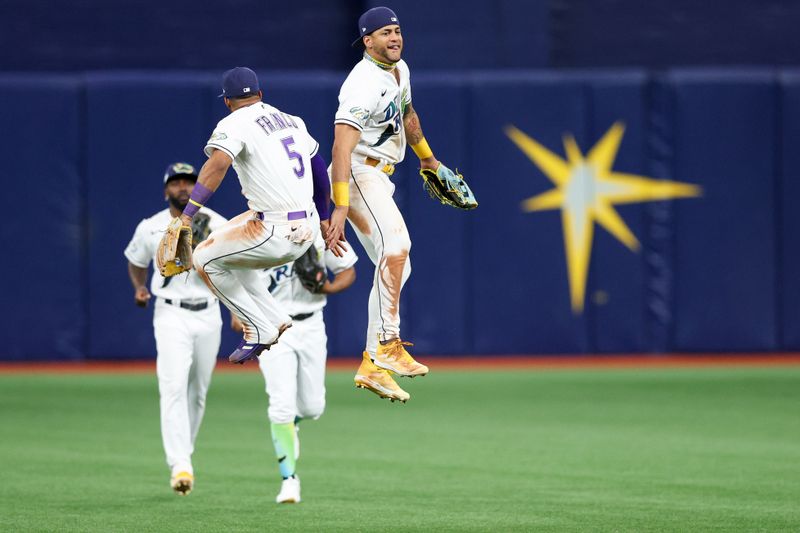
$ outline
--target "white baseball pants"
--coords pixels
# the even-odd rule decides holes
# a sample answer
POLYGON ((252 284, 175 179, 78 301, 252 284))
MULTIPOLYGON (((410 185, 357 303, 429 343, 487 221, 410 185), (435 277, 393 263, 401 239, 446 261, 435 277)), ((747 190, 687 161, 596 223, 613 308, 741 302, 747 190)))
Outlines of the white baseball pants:
POLYGON ((206 397, 219 349, 222 322, 219 307, 212 299, 208 308, 200 311, 192 311, 168 304, 156 298, 153 324, 157 350, 157 374, 160 398, 161 432, 167 463, 172 472, 185 471, 192 473, 191 457, 194 449, 194 443, 204 414, 206 397))
POLYGON ((410 237, 403 217, 393 199, 394 185, 386 174, 371 165, 353 163, 350 184, 350 204, 348 218, 359 240, 376 268, 374 273, 373 284, 369 299, 368 314, 369 318, 365 350, 374 357, 379 340, 388 340, 400 337, 400 297, 401 291, 411 272, 409 252, 411 245, 410 237))
POLYGON ((259 365, 265 379, 267 393, 269 397, 268 417, 271 422, 277 424, 283 424, 294 422, 296 417, 316 419, 323 413, 325 406, 325 368, 327 352, 327 339, 323 317, 323 310, 318 310, 310 317, 301 321, 295 320, 292 327, 282 335, 280 341, 268 351, 263 352, 259 358, 259 365))
POLYGON ((294 260, 301 256, 313 242, 319 231, 319 217, 313 210, 306 219, 287 221, 287 214, 263 214, 263 221, 255 211, 247 211, 231 220, 210 234, 208 238, 197 246, 193 255, 194 266, 211 290, 230 311, 243 322, 245 340, 252 343, 269 344, 277 338, 279 327, 292 321, 289 316, 271 295, 258 270, 278 266, 294 260))

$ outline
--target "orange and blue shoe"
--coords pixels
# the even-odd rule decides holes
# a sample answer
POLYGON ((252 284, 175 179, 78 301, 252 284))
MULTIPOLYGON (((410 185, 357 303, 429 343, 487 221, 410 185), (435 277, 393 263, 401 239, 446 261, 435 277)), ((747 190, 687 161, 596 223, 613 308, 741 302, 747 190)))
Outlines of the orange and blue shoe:
POLYGON ((426 375, 429 371, 428 367, 415 361, 411 355, 406 351, 405 346, 411 346, 413 343, 402 341, 398 338, 384 343, 379 342, 373 362, 378 367, 403 377, 413 377, 426 375))
POLYGON ((372 361, 368 353, 363 351, 363 358, 360 366, 354 378, 356 387, 369 390, 381 397, 390 399, 392 402, 399 401, 404 403, 410 399, 410 395, 398 386, 388 371, 377 367, 372 361))

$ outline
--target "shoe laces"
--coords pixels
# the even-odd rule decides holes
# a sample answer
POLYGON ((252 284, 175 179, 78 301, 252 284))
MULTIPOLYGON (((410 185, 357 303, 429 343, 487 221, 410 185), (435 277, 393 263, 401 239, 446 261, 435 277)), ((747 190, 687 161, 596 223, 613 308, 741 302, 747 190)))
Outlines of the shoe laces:
POLYGON ((410 357, 410 355, 405 351, 404 346, 413 346, 413 343, 397 339, 390 344, 386 354, 396 359, 399 359, 405 357, 410 357))

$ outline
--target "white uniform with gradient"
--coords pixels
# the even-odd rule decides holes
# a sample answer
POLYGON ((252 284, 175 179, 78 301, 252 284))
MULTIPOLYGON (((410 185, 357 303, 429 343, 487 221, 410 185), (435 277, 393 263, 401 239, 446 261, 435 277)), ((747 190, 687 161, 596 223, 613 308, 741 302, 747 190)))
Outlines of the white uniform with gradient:
MULTIPOLYGON (((325 368, 327 353, 327 339, 323 317, 323 309, 327 301, 326 295, 312 293, 305 289, 294 272, 294 262, 264 272, 265 282, 274 298, 285 307, 292 316, 303 318, 293 320, 293 325, 281 337, 280 342, 259 357, 259 364, 265 380, 269 403, 268 415, 271 423, 282 424, 294 422, 296 417, 317 419, 325 409, 325 368)), ((335 275, 355 265, 357 257, 350 247, 343 257, 337 257, 329 251, 324 250, 324 242, 320 236, 314 243, 325 266, 335 275)))
POLYGON ((335 118, 335 124, 347 124, 361 131, 361 138, 352 155, 351 167, 349 220, 366 252, 376 267, 369 302, 369 320, 365 347, 371 356, 375 356, 378 340, 387 340, 400 337, 400 318, 399 307, 401 290, 411 271, 409 254, 411 243, 406 224, 393 198, 395 187, 390 178, 391 166, 403 160, 406 148, 403 113, 411 101, 410 73, 407 64, 401 60, 394 66, 397 74, 383 69, 366 57, 353 68, 340 90, 339 105, 335 118), (370 164, 368 157, 378 161, 370 164))
MULTIPOLYGON (((195 271, 165 279, 154 267, 149 289, 155 301, 153 321, 157 352, 157 372, 160 400, 161 433, 168 466, 174 472, 185 471, 192 473, 191 457, 194 449, 194 444, 204 413, 206 397, 220 344, 221 318, 217 300, 195 271), (205 303, 206 309, 192 310, 180 307, 182 301, 185 305, 200 306, 205 303)), ((173 217, 166 209, 141 221, 124 252, 125 257, 135 266, 146 269, 155 260, 155 254, 165 228, 173 217)), ((227 220, 208 208, 211 230, 222 226, 227 220)))
POLYGON ((236 110, 219 122, 207 144, 205 151, 209 158, 216 149, 230 157, 250 209, 214 232, 194 251, 195 266, 214 293, 243 322, 246 340, 251 343, 268 344, 277 339, 279 327, 290 323, 289 315, 275 301, 264 286, 258 271, 291 262, 304 253, 319 232, 319 219, 313 204, 313 183, 310 159, 316 154, 319 145, 309 134, 301 118, 283 113, 272 106, 260 102, 236 110))

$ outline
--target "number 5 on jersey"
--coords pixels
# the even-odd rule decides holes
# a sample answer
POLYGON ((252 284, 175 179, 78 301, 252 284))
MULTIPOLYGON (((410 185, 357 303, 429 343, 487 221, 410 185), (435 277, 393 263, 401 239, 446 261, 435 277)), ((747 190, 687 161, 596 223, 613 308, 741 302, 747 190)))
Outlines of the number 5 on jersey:
POLYGON ((280 140, 283 145, 290 160, 291 159, 295 159, 299 164, 299 168, 295 168, 294 171, 298 179, 303 178, 305 171, 304 163, 300 154, 292 150, 292 146, 296 143, 292 136, 289 136, 280 140))

